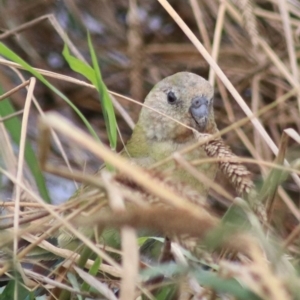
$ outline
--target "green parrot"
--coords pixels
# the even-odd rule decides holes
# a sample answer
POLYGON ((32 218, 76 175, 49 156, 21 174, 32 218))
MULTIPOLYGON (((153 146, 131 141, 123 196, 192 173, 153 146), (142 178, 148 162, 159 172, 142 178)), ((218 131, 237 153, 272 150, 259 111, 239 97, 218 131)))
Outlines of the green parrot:
MULTIPOLYGON (((179 72, 164 79, 155 85, 146 98, 137 123, 134 129, 132 136, 126 144, 125 149, 122 153, 135 163, 144 167, 149 167, 159 161, 171 156, 174 152, 179 151, 195 143, 196 140, 192 131, 183 124, 202 133, 215 134, 218 130, 214 119, 213 102, 213 88, 206 80, 195 74, 187 72, 179 72), (166 117, 166 115, 172 118, 172 119, 166 117)), ((178 168, 171 176, 188 184, 199 191, 202 196, 206 196, 208 188, 183 169, 178 168)), ((197 167, 199 171, 204 172, 207 177, 213 180, 216 174, 217 168, 217 164, 203 164, 197 167)), ((185 158, 189 160, 208 157, 203 148, 199 147, 188 154, 185 158)), ((171 165, 164 165, 163 168, 167 168, 171 165)))

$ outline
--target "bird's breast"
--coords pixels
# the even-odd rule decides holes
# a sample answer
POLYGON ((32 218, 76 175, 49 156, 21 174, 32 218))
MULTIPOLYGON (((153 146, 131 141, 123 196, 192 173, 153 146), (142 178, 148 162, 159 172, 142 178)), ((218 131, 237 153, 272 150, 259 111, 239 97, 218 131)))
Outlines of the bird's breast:
MULTIPOLYGON (((196 178, 186 169, 179 164, 174 162, 174 159, 160 166, 160 170, 171 170, 172 177, 182 182, 186 183, 201 193, 201 196, 206 196, 209 189, 209 186, 202 181, 196 178)), ((173 143, 169 141, 153 143, 149 146, 151 147, 151 151, 150 151, 153 163, 158 162, 172 156, 175 152, 179 152, 187 147, 192 145, 195 141, 190 141, 186 143, 173 143)), ((203 163, 196 166, 197 171, 201 173, 203 177, 204 176, 213 181, 215 178, 217 170, 217 164, 205 162, 205 159, 208 158, 205 151, 203 147, 199 147, 183 155, 183 159, 189 162, 196 160, 203 159, 203 163)))

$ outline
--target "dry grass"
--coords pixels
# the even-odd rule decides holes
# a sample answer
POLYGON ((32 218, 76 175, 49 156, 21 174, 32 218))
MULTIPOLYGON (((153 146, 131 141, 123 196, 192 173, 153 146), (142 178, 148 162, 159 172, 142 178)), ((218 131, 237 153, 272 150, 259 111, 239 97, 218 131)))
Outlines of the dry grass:
POLYGON ((8 180, 3 185, 13 202, 3 201, 3 213, 0 217, 1 251, 0 275, 4 278, 17 278, 15 286, 7 286, 0 299, 24 299, 33 291, 47 292, 47 299, 100 298, 99 294, 108 299, 170 299, 176 285, 181 299, 299 299, 299 190, 300 186, 299 171, 300 136, 299 52, 300 7, 295 1, 169 1, 162 0, 154 1, 87 1, 83 4, 68 0, 60 9, 38 0, 27 7, 22 1, 15 1, 16 8, 1 3, 1 28, 6 28, 0 36, 3 41, 70 98, 86 115, 102 140, 107 143, 104 123, 93 86, 81 79, 62 64, 49 63, 51 56, 59 60, 62 46, 65 42, 75 56, 85 61, 86 43, 81 25, 92 26, 86 15, 95 18, 98 32, 92 32, 105 82, 110 89, 117 115, 120 134, 119 148, 126 142, 142 104, 126 96, 140 101, 156 81, 178 71, 189 70, 207 78, 215 88, 215 116, 221 132, 156 164, 150 171, 131 165, 103 144, 99 144, 88 134, 71 110, 57 95, 28 75, 19 64, 1 58, 0 84, 4 92, 1 101, 9 96, 17 111, 7 115, 0 109, 0 148, 1 174, 8 180), (26 140, 38 149, 38 159, 43 170, 93 187, 82 189, 78 197, 56 206, 49 204, 39 195, 37 185, 25 160, 26 140), (211 187, 209 201, 198 201, 181 185, 175 186, 166 175, 155 170, 171 160, 211 187), (249 175, 238 167, 234 179, 224 172, 212 183, 193 167, 204 162, 218 163, 223 168, 228 163, 245 163, 252 172, 255 190, 247 180, 247 192, 237 197, 239 172, 249 175), (196 147, 218 141, 221 136, 238 156, 211 155, 209 160, 186 161, 183 155, 196 147), (152 238, 147 238, 144 246, 137 237, 142 228, 151 229, 151 235, 169 236, 174 243, 165 243, 159 259, 147 246, 152 238), (22 117, 19 146, 17 152, 5 124, 22 117), (118 171, 118 175, 103 174, 101 180, 92 174, 92 167, 105 160, 118 171), (116 237, 107 238, 107 229, 116 228, 121 238, 120 244, 116 247, 116 237), (61 26, 54 15, 49 13, 52 9, 70 19, 61 26), (69 238, 79 240, 81 247, 69 249, 69 238), (68 114, 73 123, 57 113, 45 111, 50 109, 68 114), (68 27, 68 22, 75 22, 76 28, 68 27), (140 247, 147 258, 139 254, 140 247), (121 18, 128 17, 127 23, 121 18))

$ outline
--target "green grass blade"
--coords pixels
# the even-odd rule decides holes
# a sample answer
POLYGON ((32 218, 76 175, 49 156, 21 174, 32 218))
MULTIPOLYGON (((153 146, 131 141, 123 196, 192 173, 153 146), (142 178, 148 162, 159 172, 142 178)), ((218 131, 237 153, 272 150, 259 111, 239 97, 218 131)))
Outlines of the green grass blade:
POLYGON ((84 62, 77 58, 71 55, 71 54, 66 44, 65 43, 64 48, 62 54, 72 70, 82 75, 88 79, 95 87, 96 85, 96 78, 94 69, 84 62))
POLYGON ((90 35, 88 34, 88 43, 93 66, 95 72, 96 82, 96 87, 99 93, 101 103, 106 126, 111 148, 114 150, 116 149, 117 135, 117 130, 115 114, 113 105, 106 86, 103 82, 95 51, 93 47, 90 35))
POLYGON ((261 299, 249 290, 241 285, 237 280, 233 279, 228 279, 219 277, 218 274, 199 268, 193 272, 193 274, 200 284, 211 288, 220 293, 228 293, 242 300, 258 300, 261 299))
MULTIPOLYGON (((101 262, 102 262, 100 257, 97 257, 95 261, 89 271, 89 274, 93 276, 96 276, 99 270, 99 268, 101 264, 101 262)), ((89 291, 91 287, 88 283, 84 281, 81 287, 81 291, 89 291)))
MULTIPOLYGON (((25 152, 24 154, 26 162, 34 178, 40 194, 43 199, 48 203, 50 203, 50 198, 43 174, 41 171, 36 155, 30 144, 26 141, 25 148, 25 152)), ((19 145, 21 134, 21 123, 18 117, 13 117, 3 122, 12 139, 17 145, 19 145)), ((8 98, 0 102, 0 117, 4 117, 11 114, 15 112, 15 110, 12 105, 8 98)), ((5 93, 0 85, 0 94, 5 93)))
POLYGON ((65 45, 62 53, 69 65, 72 70, 80 74, 89 80, 96 88, 99 94, 100 103, 102 108, 108 136, 110 143, 110 147, 114 150, 116 149, 117 135, 117 131, 116 120, 113 105, 111 100, 106 86, 102 79, 101 72, 98 63, 95 51, 92 44, 91 39, 88 33, 88 42, 92 61, 93 65, 93 68, 84 62, 74 56, 73 57, 68 48, 67 45, 65 45))
POLYGON ((18 292, 18 300, 22 300, 35 299, 33 292, 30 291, 23 287, 18 280, 10 280, 8 284, 6 286, 3 291, 0 295, 0 300, 2 300, 15 299, 14 294, 15 288, 15 284, 17 284, 18 292))
POLYGON ((100 141, 96 133, 88 121, 76 106, 61 92, 56 88, 48 81, 45 78, 45 77, 35 70, 27 63, 21 58, 6 46, 2 43, 0 41, 0 55, 2 55, 7 58, 21 65, 23 68, 29 72, 43 83, 50 89, 60 97, 73 109, 83 122, 89 131, 92 136, 98 141, 100 141))
MULTIPOLYGON (((68 272, 67 275, 67 277, 69 281, 74 289, 75 290, 78 292, 80 292, 80 286, 77 278, 76 275, 70 272, 68 272)), ((77 296, 76 294, 78 300, 82 300, 84 299, 82 295, 77 294, 77 296)))

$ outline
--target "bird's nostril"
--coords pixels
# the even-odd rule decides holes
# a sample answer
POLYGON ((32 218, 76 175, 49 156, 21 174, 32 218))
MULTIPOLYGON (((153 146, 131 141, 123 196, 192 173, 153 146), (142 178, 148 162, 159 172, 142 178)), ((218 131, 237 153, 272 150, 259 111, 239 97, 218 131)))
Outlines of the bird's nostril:
POLYGON ((195 98, 194 100, 193 98, 192 105, 195 107, 199 107, 201 104, 201 100, 199 98, 195 98))

